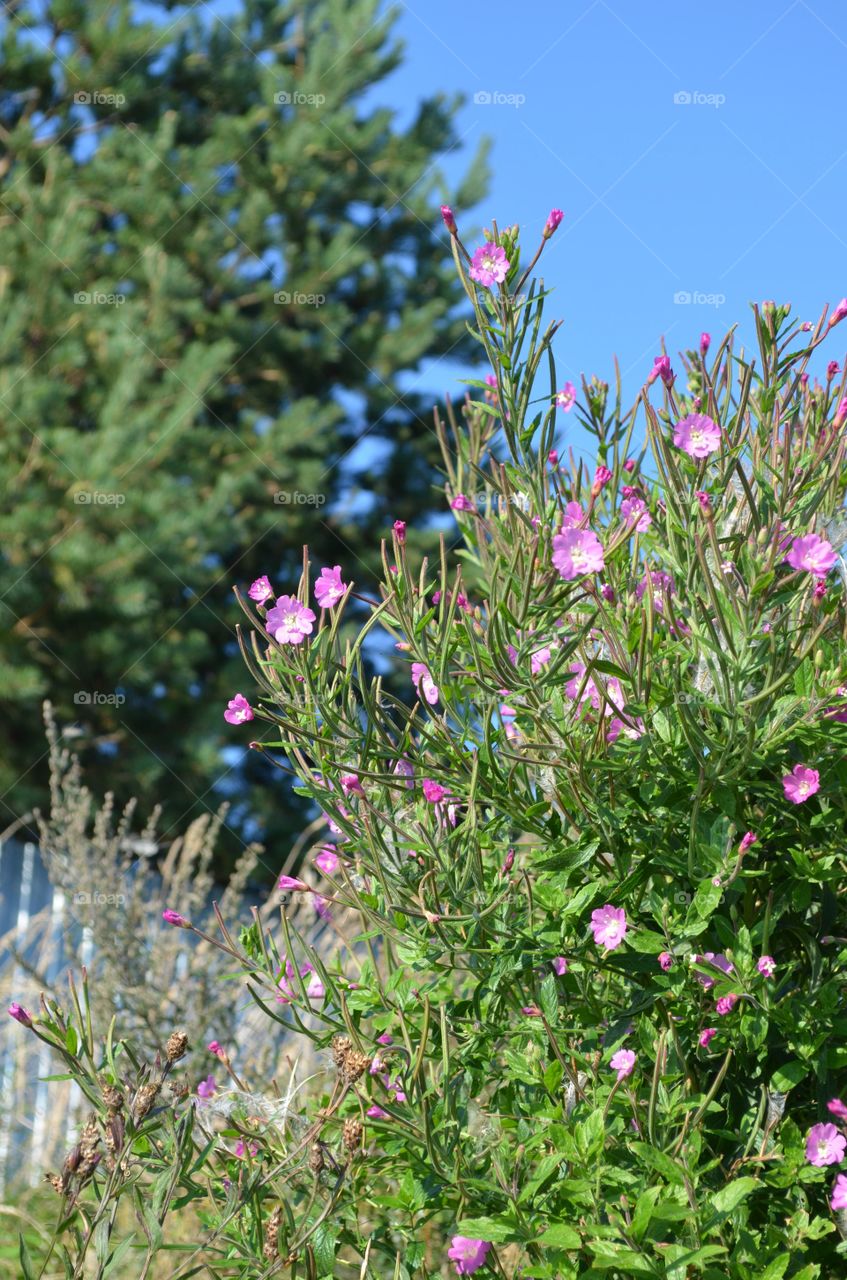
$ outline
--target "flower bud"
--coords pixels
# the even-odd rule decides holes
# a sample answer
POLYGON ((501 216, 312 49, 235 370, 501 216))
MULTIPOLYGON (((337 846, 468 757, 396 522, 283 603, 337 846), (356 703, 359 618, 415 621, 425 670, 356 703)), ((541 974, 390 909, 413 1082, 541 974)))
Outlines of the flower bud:
POLYGON ((440 208, 441 215, 448 232, 453 236, 457 236, 457 227, 452 209, 447 205, 442 205, 440 208))
POLYGON ((543 239, 547 240, 553 235, 562 221, 564 216, 564 212, 558 209, 552 209, 548 216, 543 233, 543 239))

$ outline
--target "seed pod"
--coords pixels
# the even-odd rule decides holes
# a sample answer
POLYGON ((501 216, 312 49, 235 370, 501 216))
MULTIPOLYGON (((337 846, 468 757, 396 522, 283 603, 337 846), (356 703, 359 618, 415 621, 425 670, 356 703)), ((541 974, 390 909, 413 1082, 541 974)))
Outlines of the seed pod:
POLYGON ((137 1092, 133 1104, 133 1117, 136 1122, 148 1114, 160 1090, 160 1085, 156 1083, 142 1085, 137 1092))
POLYGON ((308 1161, 310 1170, 316 1175, 320 1174, 324 1167, 324 1156, 322 1146, 318 1141, 312 1144, 308 1161))
POLYGON ((350 1118, 344 1121, 342 1137, 344 1147, 351 1152, 360 1146, 363 1130, 363 1126, 360 1120, 356 1118, 350 1118))
POLYGON ((109 1112, 114 1115, 122 1108, 124 1101, 123 1095, 120 1089, 113 1085, 109 1084, 102 1084, 102 1095, 109 1112))
POLYGON ((184 1056, 188 1048, 188 1037, 186 1033, 181 1031, 175 1031, 170 1036, 166 1045, 166 1054, 168 1063, 174 1063, 184 1056))
POLYGON ((282 1210, 278 1206, 273 1212, 267 1224, 265 1231, 265 1240, 263 1248, 263 1256, 269 1262, 275 1262, 279 1256, 278 1243, 279 1229, 282 1218, 282 1210))

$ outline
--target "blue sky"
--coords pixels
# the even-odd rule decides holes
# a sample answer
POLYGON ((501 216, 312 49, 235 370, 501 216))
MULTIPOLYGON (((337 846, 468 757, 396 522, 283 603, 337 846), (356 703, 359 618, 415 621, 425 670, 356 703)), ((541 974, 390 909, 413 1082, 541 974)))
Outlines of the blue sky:
MULTIPOLYGON (((446 172, 457 176, 483 133, 494 138, 492 194, 465 222, 521 224, 526 250, 533 246, 550 207, 562 207, 567 217, 542 259, 545 282, 555 288, 549 317, 565 319, 555 347, 559 373, 574 380, 583 371, 611 380, 614 352, 621 361, 625 389, 634 397, 664 337, 671 353, 697 344, 702 329, 718 335, 737 322, 748 344, 752 337, 749 301, 792 301, 794 314, 812 320, 847 293, 847 138, 841 89, 847 78, 847 29, 844 0, 754 0, 695 4, 685 0, 523 0, 413 0, 401 0, 397 31, 407 45, 404 66, 375 90, 375 99, 399 107, 407 120, 416 101, 437 89, 468 95, 457 126, 467 149, 443 163, 446 172), (478 94, 501 95, 513 101, 473 101, 478 94)), ((461 370, 442 366, 427 371, 427 382, 453 391, 461 370)), ((835 338, 826 358, 841 358, 844 345, 835 338)))

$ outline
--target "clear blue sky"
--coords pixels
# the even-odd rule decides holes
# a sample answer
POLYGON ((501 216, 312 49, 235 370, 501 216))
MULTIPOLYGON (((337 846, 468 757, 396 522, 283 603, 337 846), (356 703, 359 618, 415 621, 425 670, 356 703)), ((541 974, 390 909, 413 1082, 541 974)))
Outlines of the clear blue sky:
MULTIPOLYGON (((479 222, 520 223, 527 249, 533 245, 550 207, 559 206, 567 217, 543 258, 545 281, 555 287, 549 315, 564 318, 556 349, 558 370, 575 381, 581 371, 610 378, 617 351, 628 389, 634 396, 665 336, 670 352, 696 345, 704 328, 716 336, 737 321, 750 342, 749 300, 792 301, 795 315, 816 320, 824 301, 833 304, 847 293, 847 139, 843 91, 847 78, 847 5, 844 0, 713 0, 709 4, 680 0, 485 0, 401 0, 398 32, 406 42, 405 66, 373 96, 400 108, 406 120, 415 102, 435 89, 464 92, 469 98, 457 125, 468 150, 443 165, 457 175, 482 134, 493 137, 493 190, 476 216, 479 222), (518 96, 520 105, 474 102, 479 93, 518 96), (675 302, 678 294, 711 296, 713 301, 675 302)), ((449 385, 462 371, 441 366, 426 377, 449 385)), ((845 343, 836 339, 826 358, 841 358, 845 343)))

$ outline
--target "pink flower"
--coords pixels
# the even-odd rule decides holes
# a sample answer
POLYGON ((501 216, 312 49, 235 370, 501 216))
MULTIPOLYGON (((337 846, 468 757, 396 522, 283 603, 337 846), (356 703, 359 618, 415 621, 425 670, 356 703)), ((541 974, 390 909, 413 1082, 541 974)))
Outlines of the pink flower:
POLYGON ((595 944, 607 950, 615 950, 623 941, 627 931, 627 923, 624 909, 616 909, 611 903, 592 912, 591 923, 595 944))
POLYGON ((592 496, 596 497, 606 485, 612 477, 612 473, 609 468, 601 464, 596 469, 591 491, 592 496))
POLYGON ((235 1148, 235 1154, 237 1158, 244 1158, 246 1152, 249 1150, 249 1155, 254 1158, 258 1153, 258 1146, 254 1143, 249 1143, 249 1147, 245 1147, 244 1139, 239 1139, 235 1148))
POLYGON ((551 660, 551 651, 550 647, 546 646, 535 651, 531 656, 531 673, 534 675, 538 674, 551 660))
POLYGON ((206 1079, 202 1081, 198 1084, 196 1092, 201 1099, 205 1100, 212 1097, 217 1092, 216 1082, 213 1076, 209 1075, 206 1079))
POLYGON ((175 911, 169 909, 162 911, 162 917, 165 922, 177 927, 185 928, 189 926, 187 919, 175 911))
POLYGON ((711 497, 706 491, 696 491, 695 495, 700 505, 701 509, 704 513, 709 513, 711 509, 711 497))
POLYGON ((764 955, 757 961, 757 970, 763 976, 768 979, 774 976, 776 965, 774 959, 768 955, 764 955))
POLYGON ((286 875, 280 875, 277 884, 278 889, 285 891, 297 891, 295 892, 309 891, 309 886, 300 879, 286 875))
POLYGON ((753 844, 757 842, 758 838, 753 832, 748 831, 743 836, 739 844, 739 853, 744 854, 753 844))
POLYGON ((811 1128, 807 1136, 806 1145, 806 1158, 813 1166, 822 1167, 839 1163, 843 1160, 847 1139, 830 1123, 819 1123, 811 1128))
POLYGON ((393 530, 398 543, 398 544, 403 545, 406 539, 406 522, 400 520, 394 521, 393 530))
POLYGON ((831 327, 840 322, 847 314, 847 298, 843 298, 837 305, 830 316, 828 324, 831 327))
POLYGON ((300 644, 312 631, 317 615, 294 596, 284 595, 277 598, 275 605, 266 615, 265 623, 268 633, 280 644, 300 644))
POLYGON ((609 1064, 611 1068, 617 1071, 617 1081, 622 1080, 631 1074, 634 1068, 636 1059, 636 1055, 634 1051, 625 1049, 620 1049, 612 1057, 609 1064))
POLYGON ((226 1056, 225 1051, 218 1041, 214 1040, 207 1045, 207 1050, 223 1061, 226 1056))
POLYGON ((8 1008, 8 1012, 11 1017, 26 1027, 32 1027, 33 1015, 26 1010, 23 1006, 16 1002, 12 1002, 8 1008))
MULTIPOLYGON (((693 956, 691 961, 704 960, 710 963, 712 967, 716 968, 727 974, 734 973, 734 967, 724 954, 707 952, 702 956, 693 956)), ((715 985, 715 979, 706 974, 696 973, 697 980, 707 991, 715 985)))
POLYGON ((843 426, 847 417, 847 396, 842 398, 837 407, 833 421, 833 426, 836 430, 843 426))
MULTIPOLYGON (((278 986, 281 993, 276 995, 277 1002, 287 1004, 294 1002, 300 996, 300 986, 292 981, 296 976, 294 968, 290 961, 286 958, 284 967, 278 979, 278 986)), ((310 974, 314 975, 306 987, 306 995, 309 1000, 322 999, 325 994, 324 984, 314 968, 309 962, 305 962, 299 969, 300 977, 305 978, 310 974)))
POLYGON ((707 1048, 711 1040, 717 1033, 717 1028, 706 1028, 701 1032, 698 1043, 700 1047, 707 1048))
POLYGON ((783 776, 782 781, 786 798, 795 804, 803 803, 818 791, 820 786, 819 772, 803 764, 797 764, 789 775, 783 776))
POLYGON ((347 589, 347 585, 341 579, 341 567, 337 565, 332 568, 322 567, 320 578, 315 582, 314 592, 318 605, 322 608, 331 608, 342 599, 347 589))
POLYGON ((552 964, 554 971, 558 976, 562 976, 566 974, 568 969, 568 964, 567 959, 563 956, 554 957, 552 964))
POLYGON ((387 1112, 379 1106, 375 1104, 367 1109, 366 1115, 371 1119, 387 1120, 390 1118, 387 1112))
POLYGON ((267 576, 262 576, 254 581, 251 585, 248 591, 248 596, 253 600, 259 604, 263 604, 265 601, 273 596, 273 589, 267 576))
POLYGON ((836 1178, 833 1188, 830 1204, 833 1211, 837 1211, 847 1209, 847 1177, 840 1173, 836 1178))
POLYGON ((827 381, 831 381, 839 371, 838 361, 833 360, 828 363, 826 373, 827 381))
POLYGON ((396 775, 405 779, 405 786, 411 789, 414 785, 414 769, 410 761, 404 757, 400 757, 396 762, 392 771, 396 775))
POLYGON ((569 502, 566 506, 562 517, 561 526, 562 533, 568 529, 574 529, 579 527, 585 520, 585 514, 580 504, 576 502, 569 502))
POLYGON ((716 1014, 723 1016, 731 1012, 740 997, 734 993, 730 993, 725 996, 719 998, 716 1002, 716 1014))
MULTIPOLYGON (((664 605, 666 597, 675 594, 675 586, 670 575, 662 570, 650 571, 650 584, 652 589, 653 605, 654 609, 660 613, 664 613, 664 605)), ((640 601, 647 591, 647 574, 637 585, 635 591, 636 599, 640 601)))
POLYGON ((465 495, 460 492, 450 503, 451 509, 455 511, 474 511, 474 506, 470 499, 465 495))
POLYGON ((505 280, 510 264, 502 247, 489 242, 478 247, 474 253, 469 273, 472 280, 485 287, 501 283, 505 280))
POLYGON ((607 603, 614 604, 616 600, 614 589, 610 584, 605 583, 600 585, 600 594, 607 603))
POLYGON ((316 856, 314 860, 315 864, 324 875, 332 875, 337 871, 340 860, 333 846, 325 844, 316 856))
POLYGON ((471 1274, 480 1268, 485 1264, 487 1252, 493 1247, 490 1242, 456 1235, 452 1239, 447 1257, 455 1263, 456 1273, 461 1276, 471 1274))
POLYGON ((658 961, 662 970, 666 972, 670 970, 672 966, 672 961, 673 959, 671 953, 664 951, 658 955, 658 961))
POLYGON ((567 380, 562 389, 558 391, 555 397, 555 404, 565 412, 569 412, 573 406, 576 394, 574 384, 567 380))
POLYGON ((542 1017, 542 1010, 536 1005, 522 1006, 521 1012, 526 1016, 533 1017, 542 1017))
POLYGON ((669 388, 673 385, 674 377, 669 357, 665 354, 654 358, 653 368, 648 377, 648 385, 653 383, 660 376, 664 385, 669 388))
POLYGON ((377 1042, 386 1046, 390 1046, 393 1042, 393 1038, 390 1034, 386 1032, 377 1037, 377 1042))
POLYGON ((700 353, 702 358, 705 358, 710 346, 711 340, 710 334, 702 331, 700 341, 700 353))
POLYGON ((225 721, 231 724, 240 724, 254 719, 254 711, 245 697, 239 693, 234 696, 228 703, 224 715, 225 721))
POLYGON ((439 698, 439 689, 432 677, 426 664, 417 662, 412 664, 411 671, 413 682, 416 688, 420 687, 426 700, 429 705, 435 705, 439 698))
POLYGON ((454 237, 457 233, 457 228, 453 212, 450 206, 446 205, 440 205, 440 212, 445 225, 449 233, 454 237))
POLYGON ((652 518, 643 499, 636 497, 627 498, 621 503, 620 512, 622 518, 627 524, 634 523, 636 532, 644 532, 652 523, 652 518))
POLYGON ((827 1104, 827 1108, 831 1114, 835 1116, 842 1121, 847 1120, 847 1107, 840 1099, 831 1099, 827 1104))
POLYGON ((837 563, 837 555, 830 543, 816 534, 794 538, 785 560, 793 569, 809 571, 817 576, 825 575, 837 563))
POLYGON ((364 797, 365 793, 360 780, 356 774, 343 774, 340 779, 342 790, 345 795, 355 794, 364 797))
POLYGON ((635 468, 636 464, 634 459, 626 459, 623 465, 625 471, 631 473, 635 468))
POLYGON ((571 580, 589 573, 601 572, 604 567, 604 551, 599 539, 592 531, 563 528, 563 532, 553 537, 553 564, 563 579, 571 580))
POLYGON ((448 789, 442 785, 430 779, 425 779, 421 782, 425 798, 429 802, 435 804, 441 803, 449 794, 448 789))
POLYGON ((545 225, 543 236, 545 240, 550 238, 560 225, 564 217, 563 211, 558 209, 552 209, 548 215, 545 225))
POLYGON ((673 443, 694 458, 702 459, 719 449, 721 442, 720 426, 705 414, 689 414, 678 422, 675 427, 673 443))
POLYGON ((559 456, 557 450, 550 450, 547 459, 550 466, 554 468, 558 466, 559 456))

